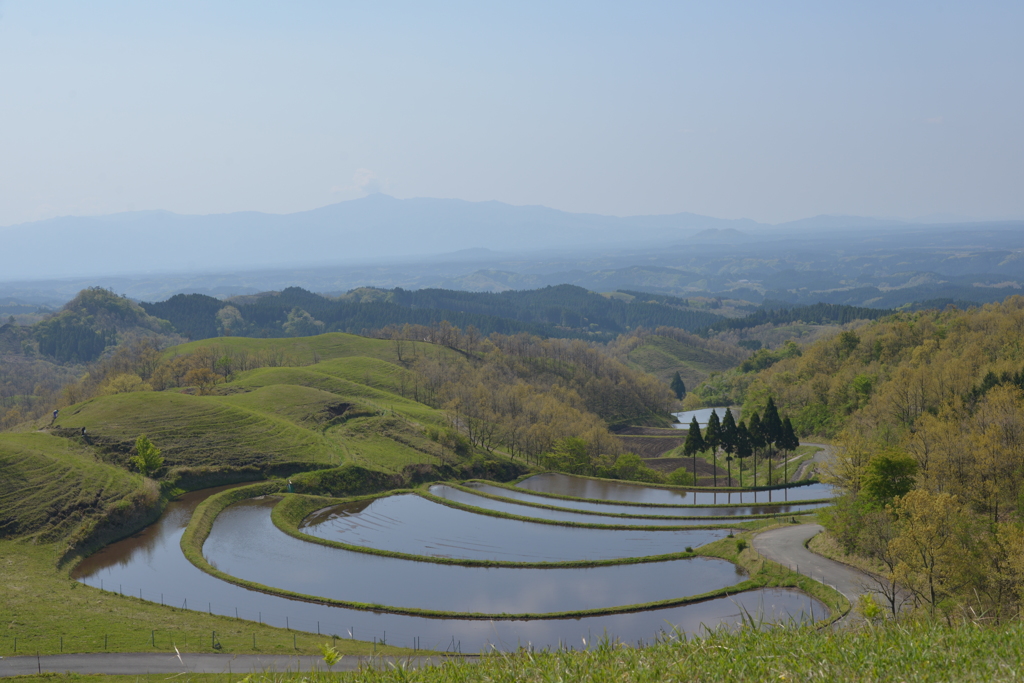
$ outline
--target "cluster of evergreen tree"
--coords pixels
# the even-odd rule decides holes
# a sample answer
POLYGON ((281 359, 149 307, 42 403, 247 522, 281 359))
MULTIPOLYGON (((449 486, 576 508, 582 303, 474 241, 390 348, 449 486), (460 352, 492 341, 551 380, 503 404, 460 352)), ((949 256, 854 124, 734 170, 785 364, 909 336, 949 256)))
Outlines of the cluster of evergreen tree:
POLYGON ((42 354, 53 357, 60 362, 85 363, 97 360, 108 344, 114 343, 115 334, 111 331, 95 331, 89 326, 74 318, 57 318, 40 324, 36 332, 36 338, 39 344, 39 350, 42 354))
MULTIPOLYGON (((742 461, 753 458, 755 484, 757 480, 757 457, 768 457, 768 483, 771 487, 771 462, 778 453, 787 453, 796 449, 800 444, 789 418, 781 418, 773 399, 769 397, 763 417, 754 411, 748 422, 741 420, 737 423, 730 409, 726 409, 724 416, 720 421, 716 411, 712 411, 703 435, 695 416, 692 420, 683 447, 685 455, 693 458, 693 470, 696 477, 696 458, 698 453, 710 450, 715 464, 713 478, 717 487, 717 459, 719 451, 724 452, 728 470, 727 476, 730 483, 732 479, 731 466, 734 459, 742 461)), ((742 487, 742 465, 740 471, 740 484, 742 487)), ((788 482, 788 470, 783 475, 788 482)))

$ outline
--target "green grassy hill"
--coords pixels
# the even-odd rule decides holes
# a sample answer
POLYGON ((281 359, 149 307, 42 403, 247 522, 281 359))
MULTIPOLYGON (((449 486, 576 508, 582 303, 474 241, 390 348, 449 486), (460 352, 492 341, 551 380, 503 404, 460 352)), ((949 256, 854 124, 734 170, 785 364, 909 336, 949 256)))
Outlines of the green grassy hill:
MULTIPOLYGON (((88 441, 104 451, 107 461, 128 468, 135 438, 145 433, 162 451, 167 472, 179 468, 212 468, 222 474, 255 468, 266 474, 332 467, 350 462, 384 472, 398 472, 409 464, 442 464, 454 456, 424 436, 424 427, 444 425, 443 413, 417 401, 416 375, 399 362, 399 347, 391 341, 334 333, 304 338, 260 339, 232 337, 171 347, 163 353, 164 360, 196 353, 211 358, 231 357, 234 373, 203 396, 193 387, 98 396, 62 410, 56 428, 69 435, 86 427, 88 441), (246 365, 271 365, 241 372, 246 365)), ((406 362, 417 356, 441 356, 457 353, 439 345, 405 342, 400 350, 406 362)))
POLYGON ((407 341, 402 343, 402 360, 398 356, 399 346, 392 341, 359 336, 345 333, 328 333, 314 336, 278 338, 222 337, 191 342, 168 348, 164 353, 165 357, 188 354, 204 348, 214 349, 218 355, 229 355, 240 357, 246 354, 253 356, 260 354, 268 356, 276 355, 280 365, 304 365, 327 360, 349 357, 366 357, 397 364, 408 356, 450 354, 456 352, 434 344, 407 341))
POLYGON ((96 450, 83 443, 43 433, 0 433, 0 519, 0 538, 36 535, 42 538, 59 538, 74 532, 83 524, 97 517, 117 501, 145 487, 143 478, 124 469, 101 461, 96 450))
POLYGON ((126 465, 129 451, 137 436, 145 434, 163 451, 167 466, 217 466, 221 467, 264 466, 271 463, 302 462, 338 464, 338 455, 323 435, 275 414, 237 405, 237 397, 198 396, 169 392, 136 392, 97 397, 67 409, 60 417, 59 427, 75 429, 87 428, 90 439, 119 453, 118 462, 126 465))

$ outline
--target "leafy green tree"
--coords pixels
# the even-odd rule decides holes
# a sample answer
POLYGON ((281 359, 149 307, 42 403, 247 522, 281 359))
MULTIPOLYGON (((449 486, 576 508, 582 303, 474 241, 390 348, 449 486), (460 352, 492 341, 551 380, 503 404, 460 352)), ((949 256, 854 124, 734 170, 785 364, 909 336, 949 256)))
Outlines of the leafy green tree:
POLYGON ((888 449, 875 454, 867 464, 862 480, 861 494, 878 505, 885 505, 892 502, 895 498, 905 496, 914 486, 919 466, 915 458, 899 451, 888 449))
POLYGON ((627 452, 618 456, 613 467, 609 468, 614 478, 623 480, 656 483, 664 482, 665 478, 662 474, 645 465, 641 457, 635 453, 627 452))
POLYGON ((147 436, 143 435, 138 437, 136 444, 137 455, 131 458, 131 462, 135 465, 144 477, 149 477, 163 466, 164 459, 161 455, 161 451, 149 440, 147 436))
POLYGON ((693 468, 692 472, 694 481, 696 484, 696 455, 707 448, 703 439, 697 418, 694 416, 691 421, 683 448, 684 455, 691 456, 693 460, 693 468))
POLYGON ((696 484, 696 479, 694 475, 683 467, 680 467, 669 474, 667 481, 671 484, 679 486, 690 486, 696 484))
POLYGON ((589 453, 589 444, 585 439, 577 437, 566 437, 555 442, 551 450, 544 458, 544 465, 553 470, 572 474, 591 475, 594 471, 594 466, 589 453))
POLYGON ((686 388, 678 370, 676 371, 672 380, 671 379, 670 387, 674 393, 677 399, 682 399, 686 394, 686 388))
POLYGON ((233 370, 233 363, 232 358, 228 355, 224 355, 215 362, 215 370, 222 375, 225 382, 229 379, 233 370))

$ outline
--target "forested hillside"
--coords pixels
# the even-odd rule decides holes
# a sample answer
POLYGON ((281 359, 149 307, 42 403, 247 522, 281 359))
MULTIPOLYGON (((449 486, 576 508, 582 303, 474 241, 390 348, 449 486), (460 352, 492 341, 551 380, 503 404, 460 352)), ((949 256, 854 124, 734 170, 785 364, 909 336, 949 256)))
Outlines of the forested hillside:
POLYGON ((654 375, 668 386, 677 371, 687 387, 695 387, 713 372, 721 372, 733 367, 747 358, 750 352, 739 346, 701 337, 677 328, 659 327, 652 330, 643 328, 621 336, 609 344, 609 351, 616 357, 631 367, 654 375))
MULTIPOLYGON (((148 355, 187 337, 198 340, 213 338, 303 338, 331 331, 347 331, 395 340, 422 341, 459 349, 470 356, 482 350, 480 343, 490 335, 584 340, 600 352, 613 357, 632 370, 651 373, 667 385, 677 372, 687 387, 695 386, 709 375, 734 366, 763 344, 777 345, 781 340, 819 333, 826 327, 816 323, 878 314, 868 310, 823 306, 766 313, 731 320, 727 330, 711 329, 725 319, 713 313, 715 302, 633 292, 602 295, 568 285, 489 295, 437 289, 414 291, 360 288, 334 299, 296 288, 222 300, 199 294, 178 295, 162 302, 137 304, 102 288, 85 289, 59 312, 27 327, 9 323, 0 327, 0 428, 6 428, 96 392, 109 367, 124 365, 123 348, 144 349, 148 355), (770 321, 793 321, 786 328, 770 321), (703 329, 705 338, 692 333, 703 329)), ((639 413, 627 411, 608 420, 614 424, 635 419, 639 413)), ((155 385, 165 383, 159 373, 155 385)))
POLYGON ((94 363, 120 345, 147 338, 155 346, 177 343, 182 341, 168 322, 150 316, 137 304, 104 289, 92 288, 82 291, 58 312, 30 326, 22 326, 10 323, 0 325, 0 428, 5 428, 52 410, 65 386, 75 382, 94 363))
POLYGON ((603 296, 572 285, 560 285, 536 290, 481 293, 434 289, 418 290, 356 290, 335 300, 294 287, 264 295, 239 297, 223 301, 203 295, 177 295, 163 302, 142 304, 149 314, 170 321, 178 331, 194 340, 225 335, 264 337, 299 336, 332 331, 362 333, 392 325, 433 325, 445 321, 463 330, 472 326, 482 334, 523 332, 548 337, 606 340, 637 327, 671 326, 692 330, 704 328, 721 319, 712 313, 688 310, 671 305, 641 301, 631 303, 603 296))
POLYGON ((899 314, 843 332, 802 349, 796 346, 752 356, 719 385, 744 397, 744 412, 761 408, 770 395, 804 433, 833 436, 837 455, 824 474, 848 495, 826 522, 844 550, 870 558, 882 579, 880 584, 894 601, 906 599, 933 613, 972 613, 994 619, 1018 614, 1024 594, 1024 373, 1024 297, 1016 296, 979 308, 899 314))

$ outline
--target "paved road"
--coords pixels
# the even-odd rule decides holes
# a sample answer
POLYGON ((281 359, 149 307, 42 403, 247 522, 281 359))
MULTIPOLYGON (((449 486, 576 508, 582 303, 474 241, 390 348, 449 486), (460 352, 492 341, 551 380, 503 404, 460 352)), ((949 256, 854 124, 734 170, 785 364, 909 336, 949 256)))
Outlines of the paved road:
MULTIPOLYGON (((212 654, 182 654, 180 660, 175 654, 149 653, 96 653, 92 654, 65 654, 61 655, 0 657, 0 677, 36 674, 40 672, 121 675, 172 674, 187 672, 204 674, 328 670, 320 656, 246 655, 212 654)), ((449 658, 440 656, 400 658, 394 657, 363 657, 347 656, 332 667, 330 671, 354 671, 363 666, 386 666, 398 664, 414 668, 441 664, 449 658)), ((475 662, 475 657, 462 658, 475 662)))
MULTIPOLYGON (((772 529, 754 537, 753 546, 760 554, 774 561, 791 568, 813 579, 832 586, 854 604, 859 596, 865 593, 872 593, 880 604, 886 605, 885 598, 874 590, 875 583, 868 574, 844 564, 823 557, 812 552, 805 547, 806 542, 824 529, 819 524, 801 524, 772 529)), ((853 611, 841 621, 860 619, 853 611)))

